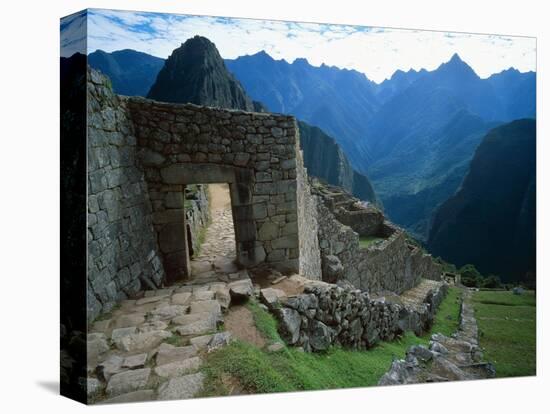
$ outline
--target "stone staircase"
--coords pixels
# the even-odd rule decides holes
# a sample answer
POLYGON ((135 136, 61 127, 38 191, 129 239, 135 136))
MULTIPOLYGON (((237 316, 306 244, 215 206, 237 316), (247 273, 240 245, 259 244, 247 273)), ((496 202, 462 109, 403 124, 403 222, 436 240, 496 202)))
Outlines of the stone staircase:
POLYGON ((246 270, 231 274, 217 273, 218 276, 227 277, 232 281, 226 282, 220 280, 205 282, 207 272, 200 273, 193 281, 164 289, 143 292, 141 299, 123 301, 107 318, 94 323, 88 334, 88 386, 89 402, 107 403, 190 398, 200 393, 204 379, 203 373, 199 372, 205 354, 230 342, 232 335, 219 329, 225 311, 229 308, 231 301, 246 298, 253 294, 252 283, 246 270))

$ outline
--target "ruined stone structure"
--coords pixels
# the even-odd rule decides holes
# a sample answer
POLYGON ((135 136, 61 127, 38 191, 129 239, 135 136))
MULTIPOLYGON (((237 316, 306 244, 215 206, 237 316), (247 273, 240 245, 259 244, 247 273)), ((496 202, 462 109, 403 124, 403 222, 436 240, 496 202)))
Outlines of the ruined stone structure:
POLYGON ((313 224, 308 218, 309 186, 299 151, 297 130, 294 118, 289 116, 218 109, 193 105, 167 104, 139 98, 119 97, 112 93, 107 78, 90 69, 88 86, 89 102, 89 222, 89 319, 93 318, 144 286, 152 288, 189 276, 189 238, 187 232, 184 192, 189 184, 228 183, 230 188, 238 264, 248 267, 264 263, 279 271, 300 273, 311 278, 320 278, 320 258, 315 233, 306 227, 313 224))
MULTIPOLYGON (((133 98, 128 101, 140 149, 140 158, 144 168, 150 196, 153 201, 160 201, 169 196, 173 199, 182 192, 183 186, 196 183, 230 183, 238 262, 247 267, 266 262, 279 271, 300 272, 299 261, 296 155, 297 151, 296 129, 293 118, 279 115, 256 114, 186 105, 168 104, 133 98)), ((165 264, 168 280, 174 280, 189 275, 185 233, 181 230, 184 223, 183 199, 180 195, 181 205, 169 208, 165 205, 155 204, 153 218, 165 264)))
POLYGON ((342 278, 348 281, 357 288, 370 292, 390 291, 400 293, 419 284, 421 279, 441 280, 442 267, 433 261, 432 257, 420 248, 408 242, 404 231, 387 221, 378 209, 369 206, 365 207, 356 199, 336 188, 313 181, 312 189, 316 197, 319 244, 323 261, 323 280, 334 282, 342 278), (374 236, 381 239, 365 248, 360 246, 359 239, 363 236, 374 236), (338 272, 330 271, 336 266, 341 267, 338 272))
POLYGON ((253 113, 192 105, 162 103, 135 97, 119 97, 111 91, 107 78, 90 69, 88 85, 88 146, 89 166, 88 204, 89 268, 88 313, 90 321, 120 300, 130 297, 143 288, 156 288, 190 276, 190 256, 197 244, 197 229, 204 225, 208 218, 204 191, 199 186, 191 201, 184 196, 192 184, 229 183, 235 234, 237 263, 244 268, 262 264, 284 273, 299 273, 307 278, 335 282, 343 278, 356 288, 369 292, 390 291, 400 293, 417 285, 423 279, 441 280, 441 269, 429 255, 407 241, 405 233, 387 221, 377 208, 361 205, 359 201, 338 189, 310 183, 299 146, 299 136, 294 117, 267 113, 253 113), (380 240, 365 248, 360 247, 359 237, 376 235, 380 240))

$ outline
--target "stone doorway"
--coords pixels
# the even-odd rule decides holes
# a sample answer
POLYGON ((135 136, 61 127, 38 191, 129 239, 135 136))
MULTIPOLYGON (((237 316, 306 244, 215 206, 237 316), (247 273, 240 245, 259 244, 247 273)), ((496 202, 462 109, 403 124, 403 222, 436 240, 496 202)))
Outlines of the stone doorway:
POLYGON ((215 183, 206 185, 209 208, 209 224, 200 230, 199 240, 200 244, 190 257, 190 276, 193 280, 201 276, 212 276, 211 272, 226 273, 234 272, 237 270, 236 263, 237 256, 236 252, 235 229, 233 218, 230 188, 227 183, 215 183))
POLYGON ((210 230, 211 235, 206 245, 207 251, 194 252, 198 243, 192 241, 189 237, 188 224, 189 218, 187 213, 177 215, 177 211, 184 212, 185 199, 179 199, 180 205, 165 203, 165 207, 171 207, 156 214, 165 221, 158 227, 160 247, 164 257, 164 266, 166 273, 166 283, 171 284, 180 280, 188 279, 194 274, 203 273, 207 264, 202 262, 225 262, 224 273, 237 271, 234 261, 241 267, 248 267, 262 262, 266 256, 257 254, 256 237, 256 228, 252 204, 253 174, 247 169, 210 164, 196 164, 180 163, 171 165, 160 172, 164 182, 162 189, 166 194, 165 199, 174 200, 173 192, 181 188, 185 194, 191 186, 211 187, 214 191, 215 214, 220 219, 224 230, 221 237, 231 238, 231 243, 222 245, 223 239, 216 241, 220 234, 216 234, 216 226, 210 230), (192 269, 192 259, 201 255, 208 256, 208 260, 196 260, 192 269), (225 259, 215 257, 224 255, 225 259))

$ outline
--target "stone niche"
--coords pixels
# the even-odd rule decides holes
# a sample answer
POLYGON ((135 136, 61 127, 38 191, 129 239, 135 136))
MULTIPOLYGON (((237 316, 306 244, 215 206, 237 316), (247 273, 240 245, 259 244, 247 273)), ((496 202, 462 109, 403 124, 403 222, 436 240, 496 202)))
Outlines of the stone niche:
POLYGON ((237 260, 241 266, 250 267, 265 262, 281 272, 300 272, 300 254, 297 182, 302 169, 297 168, 298 134, 295 118, 289 116, 228 110, 185 104, 167 104, 140 98, 126 98, 137 139, 138 157, 144 170, 153 209, 153 224, 158 236, 160 250, 164 258, 164 266, 168 282, 189 276, 189 263, 183 194, 186 184, 229 183, 235 232, 237 260))

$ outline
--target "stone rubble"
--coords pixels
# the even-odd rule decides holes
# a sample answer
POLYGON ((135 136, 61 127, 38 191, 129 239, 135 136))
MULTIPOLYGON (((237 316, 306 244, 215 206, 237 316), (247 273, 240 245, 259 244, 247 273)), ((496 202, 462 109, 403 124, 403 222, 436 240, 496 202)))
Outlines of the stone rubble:
POLYGON ((379 385, 411 384, 416 383, 453 381, 493 378, 495 374, 494 366, 490 363, 483 361, 483 354, 478 342, 477 323, 473 314, 474 312, 471 302, 471 291, 464 289, 461 311, 461 321, 458 331, 450 337, 437 333, 432 335, 428 348, 421 345, 411 346, 407 351, 405 359, 393 361, 389 371, 379 380, 379 385))

